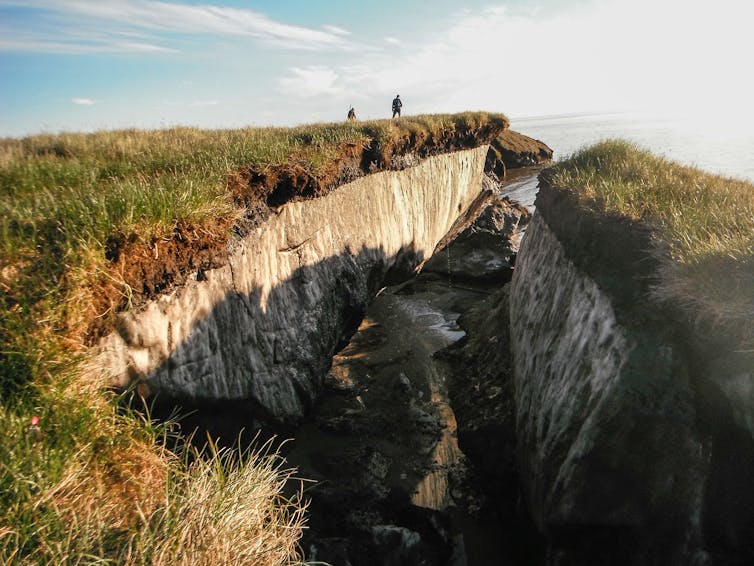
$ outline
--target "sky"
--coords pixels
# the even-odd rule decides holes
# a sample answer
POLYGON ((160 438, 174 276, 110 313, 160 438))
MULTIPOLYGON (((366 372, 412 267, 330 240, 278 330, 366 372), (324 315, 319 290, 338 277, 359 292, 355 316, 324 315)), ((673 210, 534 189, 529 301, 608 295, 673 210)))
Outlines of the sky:
POLYGON ((0 136, 19 136, 41 132, 86 131, 131 127, 154 128, 182 125, 216 128, 294 124, 343 120, 352 105, 360 119, 389 117, 392 97, 400 93, 406 114, 483 110, 504 112, 512 118, 588 112, 643 111, 657 113, 684 113, 702 120, 724 118, 754 125, 752 73, 754 2, 749 0, 387 0, 0 0, 0 136))

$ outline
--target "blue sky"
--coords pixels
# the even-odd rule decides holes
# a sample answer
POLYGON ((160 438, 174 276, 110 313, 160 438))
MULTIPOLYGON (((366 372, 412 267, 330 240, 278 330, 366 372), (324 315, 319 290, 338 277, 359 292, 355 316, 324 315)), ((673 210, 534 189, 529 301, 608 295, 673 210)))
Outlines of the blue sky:
POLYGON ((752 84, 750 58, 754 51, 750 28, 754 13, 749 0, 487 0, 457 1, 227 0, 24 0, 0 0, 0 136, 15 136, 45 131, 186 125, 214 128, 250 125, 283 125, 343 119, 352 104, 360 118, 388 117, 391 97, 400 92, 406 113, 447 112, 481 109, 504 112, 513 117, 595 111, 634 110, 751 116, 752 84))

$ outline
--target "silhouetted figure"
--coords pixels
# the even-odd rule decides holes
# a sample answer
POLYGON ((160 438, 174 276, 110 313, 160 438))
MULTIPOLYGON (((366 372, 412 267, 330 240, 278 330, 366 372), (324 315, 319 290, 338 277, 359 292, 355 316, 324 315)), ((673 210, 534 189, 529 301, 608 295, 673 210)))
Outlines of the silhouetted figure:
POLYGON ((356 115, 355 111, 353 107, 352 106, 348 112, 347 118, 349 122, 353 122, 356 121, 356 115))
POLYGON ((392 105, 393 116, 391 117, 395 118, 396 114, 397 114, 399 118, 401 114, 402 102, 400 99, 400 95, 396 95, 396 98, 393 100, 392 105))

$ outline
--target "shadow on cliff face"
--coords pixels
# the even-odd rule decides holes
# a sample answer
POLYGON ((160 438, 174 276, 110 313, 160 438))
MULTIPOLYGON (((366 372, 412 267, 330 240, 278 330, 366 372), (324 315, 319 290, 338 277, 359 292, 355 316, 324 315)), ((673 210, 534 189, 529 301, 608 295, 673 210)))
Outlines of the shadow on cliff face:
POLYGON ((196 323, 191 333, 154 372, 138 381, 148 387, 154 417, 163 418, 178 411, 184 432, 195 431, 200 442, 208 434, 222 443, 234 444, 243 430, 248 440, 262 428, 273 434, 290 434, 315 401, 335 352, 343 347, 361 322, 366 306, 382 285, 399 282, 411 276, 425 256, 411 246, 406 246, 390 257, 382 249, 366 248, 355 254, 349 249, 316 264, 302 266, 287 280, 270 291, 264 299, 259 288, 247 294, 231 293, 214 306, 210 314, 196 323))
MULTIPOLYGON (((293 443, 282 446, 282 451, 303 477, 317 481, 308 488, 310 528, 303 543, 311 559, 325 559, 334 566, 396 564, 448 565, 459 538, 445 509, 457 459, 462 457, 456 446, 453 414, 430 384, 436 371, 427 344, 411 344, 411 339, 362 319, 368 302, 383 284, 406 280, 424 257, 409 247, 388 258, 382 250, 365 250, 359 254, 345 253, 311 266, 302 267, 267 296, 268 309, 298 300, 300 305, 311 304, 309 285, 336 269, 339 275, 326 277, 327 286, 311 316, 292 317, 307 329, 305 346, 256 339, 267 361, 297 378, 291 389, 281 389, 275 395, 296 394, 306 414, 315 413, 301 425, 298 419, 280 420, 264 406, 264 396, 224 401, 169 396, 158 390, 155 400, 156 413, 164 415, 179 405, 183 413, 193 412, 180 421, 185 432, 196 430, 196 443, 204 443, 207 433, 225 445, 253 443, 257 432, 295 436, 293 443), (381 353, 370 359, 368 352, 387 342, 400 354, 392 359, 381 353), (400 364, 416 357, 410 372, 400 364), (340 351, 332 370, 328 373, 335 351, 340 351), (361 331, 354 333, 363 320, 361 331)), ((177 377, 174 365, 176 359, 182 362, 206 341, 220 352, 234 343, 207 330, 213 317, 223 318, 246 302, 254 300, 254 308, 261 309, 261 295, 257 289, 245 297, 229 296, 214 308, 209 318, 197 324, 195 331, 151 377, 160 384, 177 377)), ((382 309, 393 313, 393 303, 382 309)), ((375 302, 388 298, 388 291, 375 302)))
MULTIPOLYGON (((530 523, 518 527, 515 511, 493 512, 501 497, 488 501, 473 469, 458 447, 455 417, 446 397, 452 365, 433 354, 464 334, 456 324, 456 317, 481 301, 510 276, 518 239, 513 235, 529 218, 527 211, 486 191, 452 232, 452 242, 442 240, 440 258, 424 264, 426 274, 374 296, 380 286, 404 281, 424 258, 409 246, 389 258, 382 249, 342 254, 303 268, 264 297, 258 289, 244 296, 228 295, 149 378, 158 389, 158 407, 165 412, 177 406, 194 413, 182 421, 186 432, 198 427, 197 442, 202 443, 205 431, 232 444, 243 427, 248 431, 241 444, 252 441, 256 429, 295 436, 293 443, 282 447, 290 465, 297 465, 302 476, 318 481, 310 487, 310 528, 303 543, 311 558, 334 564, 487 564, 502 557, 514 564, 536 563, 530 523), (263 388, 249 387, 250 395, 236 400, 209 401, 205 398, 164 394, 181 385, 188 374, 179 365, 197 372, 197 380, 205 379, 203 361, 216 356, 226 365, 237 358, 238 335, 246 338, 247 356, 252 349, 257 365, 249 364, 248 380, 261 376, 263 388), (277 397, 296 396, 290 407, 309 417, 297 429, 300 418, 281 419, 270 408, 286 407, 277 397), (245 313, 254 333, 246 332, 232 313, 245 313), (284 386, 269 381, 278 375, 284 386), (483 247, 488 254, 474 254, 483 247), (215 329, 216 320, 226 321, 215 329)), ((496 454, 474 454, 498 463, 496 454)), ((515 485, 504 486, 515 494, 515 485)))
MULTIPOLYGON (((382 248, 363 248, 357 254, 346 248, 340 254, 304 266, 308 244, 305 240, 300 246, 278 250, 289 261, 297 256, 299 266, 288 279, 269 291, 257 288, 245 293, 229 292, 194 326, 183 343, 171 348, 169 357, 147 376, 134 375, 132 381, 141 380, 145 389, 157 395, 157 408, 181 406, 186 412, 196 410, 203 415, 216 415, 220 418, 202 418, 214 434, 234 438, 240 428, 257 429, 264 424, 280 431, 291 430, 311 408, 336 350, 344 345, 360 321, 366 306, 381 286, 394 284, 410 276, 424 259, 424 252, 409 244, 390 255, 382 248)), ((486 230, 517 225, 503 213, 490 218, 486 230)), ((243 280, 243 273, 234 274, 232 264, 218 282, 230 287, 243 280)), ((122 330, 125 342, 133 345, 133 357, 142 354, 137 343, 151 337, 127 336, 128 328, 122 330)), ((181 319, 170 323, 163 320, 155 331, 165 332, 170 343, 171 324, 182 324, 181 319)), ((477 200, 482 203, 494 200, 492 192, 482 192, 477 200)), ((254 270, 254 263, 246 258, 241 264, 254 270)), ((500 246, 510 255, 509 246, 500 246)), ((179 327, 175 333, 185 336, 179 327)))
MULTIPOLYGON (((651 227, 616 216, 584 212, 568 192, 552 188, 545 178, 536 203, 540 221, 527 236, 529 245, 520 256, 513 288, 517 301, 511 303, 516 356, 517 452, 530 510, 547 535, 550 555, 561 564, 678 564, 733 565, 754 563, 754 503, 751 480, 754 469, 754 435, 751 424, 751 318, 744 307, 727 326, 704 319, 702 311, 691 316, 670 299, 659 303, 651 292, 659 280, 658 246, 651 227)), ((714 297, 723 304, 748 292, 745 262, 734 271, 729 261, 697 267, 729 281, 730 297, 714 297)))

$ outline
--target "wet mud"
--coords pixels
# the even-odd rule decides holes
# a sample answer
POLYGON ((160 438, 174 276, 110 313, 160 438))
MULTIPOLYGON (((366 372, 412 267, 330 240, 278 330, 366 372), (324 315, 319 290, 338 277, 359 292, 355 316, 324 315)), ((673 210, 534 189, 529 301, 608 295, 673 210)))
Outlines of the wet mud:
MULTIPOLYGON (((494 393, 511 393, 497 386, 497 380, 470 367, 475 363, 462 353, 468 340, 464 320, 476 321, 480 313, 496 312, 500 298, 499 285, 457 283, 433 274, 423 274, 408 282, 383 290, 367 310, 365 318, 347 346, 335 358, 326 379, 325 390, 309 422, 299 429, 287 458, 289 463, 298 467, 300 476, 314 480, 306 494, 311 500, 309 530, 303 543, 309 560, 321 560, 333 565, 388 564, 443 564, 476 566, 507 564, 539 564, 541 557, 538 536, 518 505, 518 486, 512 459, 505 457, 507 446, 499 446, 512 438, 512 421, 496 420, 500 407, 513 400, 494 393), (454 404, 462 406, 463 416, 470 422, 457 422, 454 404), (464 431, 470 454, 459 443, 459 427, 464 431), (386 530, 402 533, 402 539, 380 537, 386 530), (486 421, 473 407, 477 405, 494 416, 486 421)), ((499 356, 492 355, 487 365, 494 366, 499 356)))

